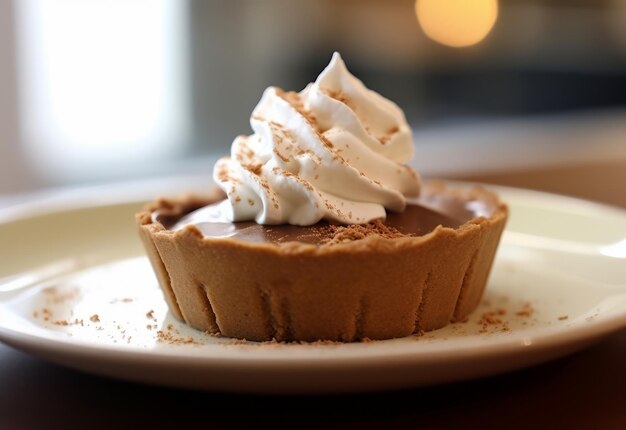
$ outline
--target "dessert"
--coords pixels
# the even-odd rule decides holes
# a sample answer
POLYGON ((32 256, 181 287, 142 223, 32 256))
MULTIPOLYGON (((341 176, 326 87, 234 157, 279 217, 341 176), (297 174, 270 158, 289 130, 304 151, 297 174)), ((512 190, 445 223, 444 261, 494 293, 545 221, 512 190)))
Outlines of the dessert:
POLYGON ((440 182, 421 184, 420 176, 404 163, 413 156, 412 134, 399 107, 368 89, 348 71, 337 52, 317 80, 299 93, 269 87, 250 117, 254 135, 237 137, 231 148, 231 155, 216 162, 213 176, 219 188, 204 198, 190 196, 158 200, 136 216, 140 234, 172 313, 192 327, 212 333, 258 341, 271 340, 292 341, 388 339, 443 327, 452 321, 465 319, 480 301, 507 216, 507 208, 496 195, 482 188, 453 189, 440 182))

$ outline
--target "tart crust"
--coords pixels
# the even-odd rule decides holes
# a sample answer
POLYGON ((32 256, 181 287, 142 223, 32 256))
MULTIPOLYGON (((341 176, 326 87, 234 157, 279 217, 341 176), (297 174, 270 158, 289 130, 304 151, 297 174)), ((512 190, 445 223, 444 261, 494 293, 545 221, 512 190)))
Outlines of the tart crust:
POLYGON ((280 243, 255 243, 227 238, 206 237, 193 225, 178 231, 170 231, 151 217, 154 210, 165 210, 176 216, 223 198, 217 192, 205 199, 187 196, 177 200, 160 198, 135 216, 140 234, 172 314, 192 327, 209 333, 257 341, 349 341, 397 338, 440 328, 454 321, 462 321, 475 309, 481 299, 508 214, 507 208, 496 195, 480 187, 469 190, 450 189, 440 182, 425 184, 422 196, 469 201, 478 199, 487 210, 489 216, 476 216, 455 229, 440 226, 425 235, 416 237, 385 238, 375 235, 348 242, 314 245, 296 242, 280 243))

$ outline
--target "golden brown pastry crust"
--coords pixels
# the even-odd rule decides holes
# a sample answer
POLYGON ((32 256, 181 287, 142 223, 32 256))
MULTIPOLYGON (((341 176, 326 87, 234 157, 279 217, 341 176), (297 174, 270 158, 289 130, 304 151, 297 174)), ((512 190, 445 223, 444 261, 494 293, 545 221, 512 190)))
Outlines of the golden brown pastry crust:
POLYGON ((197 207, 218 200, 218 194, 202 200, 187 197, 177 200, 158 200, 136 216, 139 232, 172 313, 191 326, 207 332, 251 340, 311 341, 320 340, 347 341, 394 338, 439 328, 451 322, 465 319, 477 306, 481 298, 507 217, 507 208, 496 195, 480 187, 466 191, 449 189, 442 183, 430 183, 424 187, 423 194, 463 200, 479 199, 492 214, 488 217, 475 217, 457 229, 439 227, 424 236, 387 239, 374 235, 350 242, 315 245, 293 242, 279 244, 246 242, 234 239, 205 237, 192 225, 178 231, 170 231, 151 219, 155 209, 167 210, 174 214, 182 213, 190 206, 197 207))

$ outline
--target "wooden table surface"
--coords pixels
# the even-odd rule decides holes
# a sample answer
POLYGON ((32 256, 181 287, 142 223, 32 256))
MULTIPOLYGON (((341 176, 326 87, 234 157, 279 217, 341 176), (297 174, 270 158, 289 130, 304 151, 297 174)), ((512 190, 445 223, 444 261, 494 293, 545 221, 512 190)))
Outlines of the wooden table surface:
MULTIPOLYGON (((115 425, 151 427, 192 422, 209 424, 206 428, 270 427, 355 428, 543 428, 626 429, 626 330, 622 330, 588 349, 571 356, 542 365, 507 374, 468 382, 404 391, 353 395, 276 397, 187 391, 129 383, 84 374, 57 366, 0 344, 0 429, 87 428, 110 428, 115 425)), ((612 181, 626 174, 626 166, 593 166, 586 169, 574 168, 564 173, 558 170, 494 175, 466 178, 508 185, 524 186, 575 195, 626 207, 626 192, 612 181)))

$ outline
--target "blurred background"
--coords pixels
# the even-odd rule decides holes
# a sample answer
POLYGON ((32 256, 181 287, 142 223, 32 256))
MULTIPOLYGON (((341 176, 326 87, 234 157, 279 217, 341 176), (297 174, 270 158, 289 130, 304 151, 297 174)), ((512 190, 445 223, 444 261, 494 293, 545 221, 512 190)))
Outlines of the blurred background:
POLYGON ((414 130, 416 153, 413 163, 424 175, 475 180, 556 191, 626 206, 626 0, 327 0, 305 1, 273 0, 127 0, 0 0, 0 198, 26 192, 188 174, 210 174, 215 157, 226 154, 234 136, 250 132, 249 114, 269 84, 297 91, 316 78, 336 49, 341 52, 350 70, 368 86, 400 104, 414 130))

